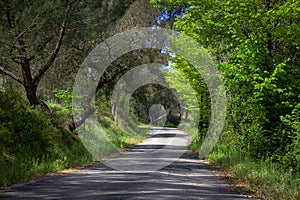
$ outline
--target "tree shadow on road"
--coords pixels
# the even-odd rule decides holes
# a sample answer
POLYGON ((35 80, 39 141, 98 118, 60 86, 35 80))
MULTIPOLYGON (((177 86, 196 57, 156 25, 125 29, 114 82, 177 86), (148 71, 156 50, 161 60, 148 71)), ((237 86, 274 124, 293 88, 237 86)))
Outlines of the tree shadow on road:
POLYGON ((249 197, 240 194, 219 178, 213 175, 210 170, 210 166, 202 162, 194 155, 188 151, 171 164, 157 171, 117 171, 103 164, 98 164, 77 172, 58 176, 46 177, 26 184, 16 185, 0 193, 0 199, 94 199, 209 199, 213 200, 220 199, 226 200, 241 199, 249 199, 249 197))

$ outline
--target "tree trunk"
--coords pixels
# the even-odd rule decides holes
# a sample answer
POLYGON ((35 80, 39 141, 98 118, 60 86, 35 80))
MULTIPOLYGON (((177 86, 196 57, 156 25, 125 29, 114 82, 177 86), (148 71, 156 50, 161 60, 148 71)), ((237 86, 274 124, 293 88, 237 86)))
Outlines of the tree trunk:
POLYGON ((118 114, 118 109, 119 95, 117 95, 115 101, 112 106, 112 114, 114 118, 116 125, 119 125, 118 118, 119 117, 118 114))
POLYGON ((71 131, 73 131, 77 128, 82 125, 89 116, 95 112, 95 110, 93 106, 89 105, 85 106, 84 110, 81 112, 77 118, 72 120, 72 121, 67 124, 67 128, 71 131))
POLYGON ((30 104, 31 105, 35 106, 40 104, 40 102, 38 98, 36 92, 37 94, 37 86, 35 85, 30 85, 28 86, 24 86, 25 88, 27 99, 29 100, 30 104))

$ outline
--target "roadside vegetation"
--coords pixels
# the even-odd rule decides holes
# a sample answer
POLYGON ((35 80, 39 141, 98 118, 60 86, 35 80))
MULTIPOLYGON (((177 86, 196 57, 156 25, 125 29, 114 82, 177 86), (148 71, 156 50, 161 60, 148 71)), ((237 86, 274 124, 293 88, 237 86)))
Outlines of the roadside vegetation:
MULTIPOLYGON (((207 159, 221 166, 232 175, 246 183, 248 190, 266 199, 300 199, 300 110, 300 78, 299 74, 300 64, 299 38, 300 24, 300 2, 295 0, 277 1, 257 1, 253 0, 241 1, 222 1, 155 0, 151 1, 163 12, 162 23, 192 37, 212 55, 222 75, 223 81, 227 89, 227 112, 225 124, 221 138, 207 159)), ((195 136, 190 148, 197 153, 202 143, 203 135, 210 119, 209 111, 205 108, 209 107, 210 100, 206 101, 205 89, 193 87, 198 97, 205 96, 198 99, 200 109, 199 114, 200 118, 198 130, 192 130, 185 124, 185 130, 195 136)), ((171 60, 175 69, 170 76, 174 78, 179 73, 184 73, 184 77, 188 78, 190 85, 201 85, 201 78, 192 78, 195 74, 192 65, 178 57, 171 60)), ((176 83, 168 81, 175 87, 176 83)))
POLYGON ((145 59, 137 59, 136 52, 124 56, 111 65, 97 86, 97 98, 96 105, 91 106, 89 101, 80 108, 83 116, 80 121, 74 121, 71 107, 73 83, 80 65, 91 50, 104 39, 124 30, 139 26, 150 26, 153 21, 154 8, 147 2, 135 0, 91 1, 66 1, 62 0, 42 2, 13 0, 13 1, 0 1, 0 30, 0 150, 0 186, 5 186, 16 182, 63 169, 87 164, 100 159, 92 156, 83 144, 77 128, 93 129, 84 121, 94 112, 101 126, 94 131, 103 133, 106 143, 97 144, 101 151, 101 156, 108 156, 113 153, 112 148, 127 148, 143 140, 147 133, 147 129, 142 129, 141 133, 134 135, 124 131, 115 122, 115 118, 110 105, 113 87, 116 82, 125 72, 145 59), (142 19, 136 22, 136 18, 142 19))
MULTIPOLYGON (((71 106, 73 85, 80 65, 94 47, 107 38, 117 33, 136 27, 160 26, 174 29, 195 39, 215 61, 223 79, 227 94, 227 113, 222 136, 212 152, 207 156, 208 160, 219 165, 226 171, 245 183, 246 190, 266 199, 300 199, 300 76, 300 0, 269 1, 249 0, 224 1, 209 0, 205 1, 185 0, 154 0, 66 1, 62 0, 42 2, 13 0, 0 2, 0 125, 0 187, 28 178, 59 170, 89 163, 95 159, 83 144, 78 133, 78 129, 92 130, 93 133, 106 133, 98 137, 103 143, 99 144, 91 137, 87 142, 104 157, 116 151, 117 147, 127 148, 143 140, 147 134, 137 126, 164 121, 162 125, 177 127, 182 122, 180 127, 191 134, 193 140, 190 149, 197 154, 209 127, 211 115, 211 102, 209 91, 197 68, 178 55, 154 49, 141 49, 129 52, 117 58, 106 68, 95 89, 95 104, 91 105, 92 93, 86 96, 78 108, 80 117, 73 117, 71 106), (136 80, 150 75, 164 84, 146 84, 136 90, 130 98, 129 106, 125 106, 135 125, 123 119, 118 107, 126 102, 127 94, 121 94, 112 99, 115 84, 129 71, 138 66, 149 63, 169 63, 166 67, 158 68, 146 67, 136 80), (101 127, 88 124, 87 120, 94 112, 101 127)), ((129 86, 124 83, 124 92, 129 86)))
POLYGON ((72 137, 63 127, 63 121, 60 120, 65 118, 64 113, 57 109, 52 114, 60 118, 59 122, 55 117, 55 121, 44 113, 40 107, 32 108, 24 98, 20 89, 11 85, 0 89, 0 122, 0 145, 1 149, 0 160, 0 185, 4 186, 21 180, 62 169, 88 163, 93 160, 91 155, 87 152, 82 144, 76 137, 72 137))
POLYGON ((300 184, 300 176, 298 172, 293 170, 292 168, 288 169, 278 164, 273 162, 269 159, 256 159, 252 156, 246 151, 239 151, 225 144, 218 144, 210 154, 207 158, 207 160, 221 167, 221 171, 222 170, 226 171, 225 176, 236 179, 232 181, 232 182, 235 187, 249 193, 253 196, 265 199, 299 199, 300 195, 300 190, 299 192, 300 184))
MULTIPOLYGON (((49 102, 48 112, 44 112, 40 106, 34 107, 30 106, 24 97, 22 89, 12 84, 6 84, 1 86, 0 91, 0 161, 0 187, 6 186, 16 182, 29 179, 61 170, 86 165, 100 158, 93 158, 80 139, 76 132, 72 133, 66 128, 66 124, 70 118, 71 112, 67 105, 49 102)), ((139 135, 135 136, 121 130, 114 122, 110 115, 109 108, 104 104, 99 114, 100 118, 99 122, 103 125, 102 129, 111 143, 121 148, 128 148, 133 145, 140 142, 144 139, 145 135, 139 135)), ((105 151, 112 144, 107 144, 107 146, 100 146, 104 156, 108 156, 113 152, 109 149, 105 151)))
MULTIPOLYGON (((211 164, 213 164, 219 172, 216 172, 231 184, 231 185, 240 190, 250 194, 254 197, 265 199, 300 199, 300 173, 291 167, 288 168, 273 161, 269 158, 263 159, 255 159, 247 150, 237 150, 235 146, 233 146, 231 142, 225 141, 230 139, 225 133, 217 144, 205 159, 211 164)), ((179 128, 191 135, 192 139, 189 149, 197 155, 202 144, 199 135, 199 130, 192 125, 192 123, 183 123, 179 128)))

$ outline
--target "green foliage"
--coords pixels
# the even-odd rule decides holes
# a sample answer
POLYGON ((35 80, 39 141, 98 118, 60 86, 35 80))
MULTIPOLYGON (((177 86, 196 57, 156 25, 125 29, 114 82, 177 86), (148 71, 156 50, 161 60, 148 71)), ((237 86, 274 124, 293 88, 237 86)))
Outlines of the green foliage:
POLYGON ((134 92, 130 100, 132 112, 133 117, 135 115, 139 117, 138 123, 142 123, 147 124, 150 122, 150 118, 149 114, 151 106, 155 104, 161 104, 165 109, 169 111, 167 118, 166 125, 177 126, 179 122, 181 112, 178 100, 176 97, 176 92, 158 84, 149 84, 141 87, 134 92))
MULTIPOLYGON (((147 130, 139 129, 138 135, 136 134, 131 134, 126 132, 119 127, 113 119, 110 113, 110 107, 108 101, 106 102, 97 102, 97 116, 98 120, 102 127, 105 134, 109 140, 111 142, 118 147, 123 148, 127 148, 142 141, 146 137, 147 133, 147 130)), ((134 130, 133 129, 132 133, 136 133, 138 131, 134 130)))
POLYGON ((236 151, 233 146, 226 144, 218 144, 214 149, 207 159, 210 161, 223 167, 223 169, 232 174, 239 180, 243 182, 244 187, 240 189, 242 189, 253 194, 255 197, 259 197, 265 199, 299 199, 299 187, 300 189, 299 172, 291 170, 286 170, 284 166, 279 166, 275 164, 269 160, 261 160, 257 161, 246 151, 236 151))
MULTIPOLYGON (((152 0, 159 8, 171 10, 182 6, 186 7, 184 15, 175 19, 175 28, 193 37, 213 55, 218 62, 218 67, 222 72, 228 95, 227 117, 223 133, 219 142, 208 157, 208 159, 223 166, 228 171, 246 184, 247 189, 259 196, 268 199, 299 199, 300 145, 300 107, 299 103, 300 73, 299 47, 300 43, 299 37, 300 27, 300 2, 295 0, 275 1, 242 0, 232 1, 228 0, 222 1, 211 0, 205 1, 183 0, 152 0)), ((198 138, 194 136, 191 149, 199 149, 201 143, 198 138)))
POLYGON ((75 139, 61 126, 61 128, 53 126, 51 118, 43 113, 40 107, 30 107, 25 99, 23 98, 19 89, 13 86, 10 86, 0 91, 0 171, 0 185, 6 185, 25 178, 65 168, 70 167, 89 162, 91 161, 91 156, 86 150, 79 140, 75 139))
MULTIPOLYGON (((211 109, 210 98, 209 94, 208 89, 199 71, 181 57, 176 56, 176 58, 172 58, 171 70, 165 71, 166 79, 171 88, 173 88, 178 92, 180 97, 183 102, 184 107, 185 111, 191 112, 193 118, 191 122, 194 125, 198 125, 199 137, 195 141, 198 145, 205 136, 209 125, 210 119, 210 113, 211 109)), ((184 117, 187 119, 190 117, 186 116, 184 117)))
MULTIPOLYGON (((64 124, 70 117, 68 112, 64 109, 63 105, 68 105, 70 90, 58 90, 58 96, 62 98, 66 103, 61 105, 53 103, 49 103, 51 110, 51 117, 43 113, 39 106, 31 107, 21 93, 22 90, 14 86, 6 86, 0 89, 0 182, 0 186, 7 185, 20 180, 67 168, 72 167, 91 162, 94 159, 76 135, 67 131, 64 124)), ((146 135, 146 131, 138 135, 132 135, 121 130, 114 122, 110 114, 109 102, 97 102, 97 113, 100 124, 104 126, 100 130, 98 129, 94 132, 105 132, 108 141, 121 148, 127 148, 142 141, 146 135)), ((106 156, 113 152, 110 144, 102 143, 101 149, 101 154, 106 156)), ((88 126, 82 127, 88 129, 88 126)))
POLYGON ((287 168, 289 168, 293 169, 297 171, 300 171, 300 103, 298 103, 295 108, 292 112, 291 115, 285 115, 287 116, 281 118, 284 124, 287 128, 283 131, 284 134, 288 136, 289 142, 288 140, 288 144, 286 147, 286 151, 287 153, 283 156, 282 161, 283 165, 287 168))
POLYGON ((2 129, 1 134, 3 140, 1 140, 1 146, 9 147, 9 152, 6 153, 16 155, 23 153, 21 152, 26 151, 29 157, 33 155, 41 156, 44 153, 51 151, 52 147, 48 142, 53 135, 57 134, 57 131, 50 124, 50 120, 43 114, 39 108, 34 109, 27 106, 25 101, 20 95, 6 92, 1 92, 0 94, 1 98, 0 102, 1 108, 0 117, 1 125, 2 129))
POLYGON ((68 88, 64 90, 56 89, 53 90, 54 96, 62 101, 63 109, 62 111, 65 112, 70 112, 72 108, 71 104, 72 100, 73 97, 72 92, 70 87, 68 87, 68 88))
POLYGON ((50 97, 52 88, 63 88, 66 82, 72 80, 80 64, 86 56, 96 44, 103 40, 104 34, 108 34, 109 27, 122 17, 134 0, 113 0, 113 2, 88 0, 83 2, 79 1, 70 1, 58 0, 45 2, 35 1, 12 0, 10 1, 0 1, 0 39, 1 43, 0 50, 0 73, 4 74, 23 85, 28 99, 32 105, 39 105, 39 99, 37 96, 37 91, 42 91, 43 95, 50 97))
POLYGON ((231 143, 238 150, 248 151, 254 158, 270 159, 288 168, 292 167, 295 170, 299 170, 299 134, 298 121, 299 111, 300 65, 299 36, 300 28, 299 24, 300 18, 300 2, 295 0, 275 1, 268 1, 264 2, 256 0, 220 1, 211 0, 207 1, 181 0, 160 0, 155 2, 162 8, 167 4, 167 9, 171 10, 181 5, 186 5, 186 13, 175 20, 175 28, 191 36, 214 55, 223 74, 224 81, 227 87, 228 99, 228 113, 224 132, 230 132, 226 141, 231 143))

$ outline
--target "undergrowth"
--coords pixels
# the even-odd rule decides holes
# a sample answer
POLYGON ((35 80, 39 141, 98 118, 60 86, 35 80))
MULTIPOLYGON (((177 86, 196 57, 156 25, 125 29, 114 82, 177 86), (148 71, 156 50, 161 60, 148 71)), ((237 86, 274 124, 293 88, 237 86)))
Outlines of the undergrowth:
MULTIPOLYGON (((31 107, 23 97, 21 93, 18 89, 9 87, 5 89, 1 88, 0 93, 0 179, 0 186, 5 186, 16 182, 47 173, 91 162, 92 158, 90 154, 78 139, 72 137, 70 133, 60 126, 55 126, 51 117, 45 114, 40 107, 31 107)), ((62 114, 55 113, 57 116, 62 114)))
MULTIPOLYGON (((95 159, 87 149, 80 138, 77 132, 71 133, 65 129, 66 122, 71 119, 71 113, 70 106, 53 102, 46 102, 52 112, 43 112, 41 106, 31 107, 23 96, 22 91, 14 86, 8 86, 5 88, 0 88, 0 180, 0 187, 6 186, 21 181, 44 175, 48 173, 90 163, 95 159)), ((105 136, 108 145, 101 146, 101 154, 106 156, 110 153, 112 153, 111 149, 112 143, 115 147, 126 148, 140 142, 145 138, 145 134, 132 135, 123 131, 115 124, 110 114, 106 103, 101 108, 97 108, 101 130, 105 136)), ((88 128, 84 124, 83 128, 88 128)))
POLYGON ((209 155, 207 159, 212 162, 222 166, 225 170, 244 183, 246 188, 245 189, 249 191, 256 196, 266 199, 293 199, 297 200, 300 199, 300 177, 299 173, 294 171, 291 169, 287 170, 276 163, 271 162, 270 160, 266 159, 255 160, 246 152, 241 151, 237 151, 225 145, 218 144, 214 149, 209 155))
MULTIPOLYGON (((228 175, 232 176, 240 182, 242 186, 238 189, 242 189, 252 194, 253 196, 265 199, 281 199, 296 200, 300 199, 300 175, 298 171, 292 170, 292 168, 287 169, 286 167, 274 162, 269 159, 255 159, 245 150, 237 150, 237 147, 227 142, 222 142, 222 138, 206 158, 209 161, 221 167, 228 175)), ((199 137, 197 129, 189 124, 183 124, 180 128, 182 129, 191 135, 192 139, 189 149, 198 155, 202 143, 199 137)))

